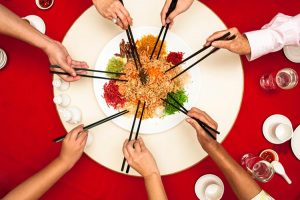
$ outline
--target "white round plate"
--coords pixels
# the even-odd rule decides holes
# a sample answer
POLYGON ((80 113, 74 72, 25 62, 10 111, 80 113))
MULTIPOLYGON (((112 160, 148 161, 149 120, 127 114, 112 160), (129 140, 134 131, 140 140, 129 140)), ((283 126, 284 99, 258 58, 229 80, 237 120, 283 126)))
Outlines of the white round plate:
MULTIPOLYGON (((218 136, 218 142, 222 143, 230 131, 238 115, 243 96, 244 80, 242 64, 239 56, 228 51, 224 50, 220 50, 203 61, 195 68, 200 68, 201 73, 197 73, 200 83, 201 83, 197 91, 200 95, 199 101, 192 106, 198 107, 210 114, 219 124, 218 130, 222 133, 218 136), (226 102, 226 106, 222 105, 226 102)), ((142 135, 144 142, 155 158, 158 166, 162 175, 177 173, 190 167, 201 161, 207 154, 199 144, 195 131, 189 124, 183 121, 175 127, 166 131, 162 134, 154 134, 142 135)), ((95 7, 91 5, 74 23, 64 38, 63 43, 72 57, 77 60, 81 60, 86 61, 91 68, 94 66, 103 48, 116 36, 123 31, 110 21, 100 16, 95 7)), ((209 35, 216 31, 227 29, 221 19, 211 10, 199 1, 194 1, 190 9, 176 18, 176 22, 171 30, 188 44, 194 52, 200 49, 209 35), (192 19, 208 19, 196 21, 192 19)), ((120 172, 123 158, 122 147, 125 140, 129 137, 129 132, 123 129, 111 122, 107 122, 90 130, 94 137, 94 141, 89 147, 84 150, 87 155, 96 162, 116 172, 120 172)), ((101 109, 95 96, 93 85, 93 80, 88 78, 82 78, 81 80, 71 83, 70 88, 66 91, 60 91, 54 87, 54 95, 58 95, 62 93, 66 93, 72 98, 72 105, 76 106, 82 110, 82 123, 87 125, 106 117, 101 109)), ((126 3, 126 7, 135 21, 133 27, 150 26, 161 27, 160 16, 160 8, 163 8, 164 2, 160 0, 131 0, 126 3)), ((58 113, 67 132, 75 126, 64 121, 61 114, 58 113)), ((130 169, 129 175, 138 175, 137 171, 130 169)), ((197 60, 207 52, 203 52, 203 54, 198 56, 192 62, 197 60)))
POLYGON ((300 160, 300 124, 295 130, 292 137, 291 142, 291 147, 293 152, 296 157, 300 160))
POLYGON ((285 142, 280 140, 275 136, 275 127, 279 124, 281 123, 289 125, 291 127, 292 127, 292 123, 291 122, 288 118, 283 115, 278 114, 274 114, 274 115, 269 116, 265 121, 262 129, 264 137, 271 143, 276 144, 281 144, 285 142))
POLYGON ((212 184, 216 184, 220 186, 222 191, 222 197, 224 193, 224 185, 221 179, 217 176, 213 174, 207 174, 202 176, 196 181, 194 189, 195 191, 196 196, 201 200, 205 200, 206 199, 205 194, 205 189, 206 189, 208 185, 212 184))
MULTIPOLYGON (((186 118, 184 114, 177 112, 178 113, 161 118, 157 117, 143 120, 140 130, 140 134, 151 134, 156 133, 163 132, 174 127, 186 118)), ((127 40, 126 33, 122 32, 111 40, 103 49, 100 54, 97 60, 95 67, 96 70, 105 70, 108 63, 108 60, 114 56, 114 54, 119 53, 119 45, 122 39, 127 40)), ((189 109, 198 102, 200 94, 199 88, 200 86, 200 81, 198 76, 201 67, 195 67, 187 72, 189 75, 189 79, 188 83, 184 87, 186 92, 188 96, 188 102, 183 106, 189 109)), ((108 81, 99 79, 93 79, 94 90, 97 101, 102 110, 105 114, 107 116, 113 115, 119 111, 108 105, 103 97, 104 95, 104 89, 103 91, 104 84, 108 81)), ((184 52, 185 57, 186 56, 191 54, 191 49, 181 38, 171 31, 169 31, 166 40, 167 52, 173 51, 174 52, 184 52)), ((159 34, 160 28, 156 27, 146 26, 135 28, 132 29, 135 40, 142 38, 142 36, 150 34, 155 35, 159 34)), ((133 115, 129 116, 122 116, 112 120, 115 124, 124 129, 130 131, 132 125, 133 119, 133 115)), ((103 76, 103 74, 97 72, 93 74, 96 76, 103 76)), ((191 62, 187 62, 183 65, 188 66, 192 63, 191 62)))
POLYGON ((300 46, 285 46, 283 49, 285 56, 291 61, 296 63, 300 63, 300 46))
POLYGON ((36 15, 29 15, 25 17, 22 18, 28 20, 30 24, 31 25, 36 29, 42 33, 45 34, 46 30, 46 26, 42 18, 36 15))

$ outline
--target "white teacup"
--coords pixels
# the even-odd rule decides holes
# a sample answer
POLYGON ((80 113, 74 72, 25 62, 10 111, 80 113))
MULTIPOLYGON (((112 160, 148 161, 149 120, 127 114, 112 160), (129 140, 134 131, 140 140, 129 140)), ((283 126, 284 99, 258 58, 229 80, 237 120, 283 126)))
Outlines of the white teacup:
POLYGON ((220 185, 216 184, 213 183, 213 184, 208 185, 205 190, 205 194, 206 200, 220 200, 223 194, 222 189, 220 185))
POLYGON ((293 132, 293 130, 289 125, 281 123, 279 124, 275 127, 275 131, 274 133, 277 139, 281 140, 279 141, 285 142, 292 138, 293 132))

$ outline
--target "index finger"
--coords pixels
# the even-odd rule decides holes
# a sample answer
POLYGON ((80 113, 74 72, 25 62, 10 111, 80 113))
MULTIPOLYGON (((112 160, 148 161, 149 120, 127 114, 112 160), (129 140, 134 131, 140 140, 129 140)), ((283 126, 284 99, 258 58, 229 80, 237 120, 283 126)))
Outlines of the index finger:
POLYGON ((166 0, 166 1, 163 8, 161 12, 161 20, 163 27, 166 23, 166 14, 170 6, 171 2, 171 0, 166 0))
POLYGON ((209 42, 209 43, 216 39, 221 37, 229 31, 230 30, 221 30, 223 31, 218 31, 214 33, 210 36, 207 38, 207 42, 209 42))
POLYGON ((72 140, 76 140, 79 133, 83 131, 83 125, 80 125, 71 130, 70 135, 71 133, 70 138, 72 140))

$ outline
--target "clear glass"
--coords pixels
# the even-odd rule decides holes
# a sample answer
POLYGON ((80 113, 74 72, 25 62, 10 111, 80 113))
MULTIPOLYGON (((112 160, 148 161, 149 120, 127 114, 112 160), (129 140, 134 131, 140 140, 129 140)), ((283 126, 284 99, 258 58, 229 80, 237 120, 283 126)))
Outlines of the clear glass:
POLYGON ((279 87, 283 89, 291 89, 295 87, 298 83, 298 75, 296 71, 290 68, 285 68, 281 70, 276 74, 276 83, 278 86, 279 87))
POLYGON ((274 90, 278 88, 278 87, 282 89, 291 89, 295 87, 298 83, 298 75, 296 71, 290 68, 286 68, 282 69, 276 73, 266 74, 261 77, 260 82, 261 87, 266 90, 274 90))
POLYGON ((271 164, 266 161, 264 161, 261 157, 255 156, 252 154, 246 154, 242 157, 241 162, 242 166, 251 174, 253 178, 261 182, 267 182, 272 179, 272 178, 274 174, 274 170, 271 164))

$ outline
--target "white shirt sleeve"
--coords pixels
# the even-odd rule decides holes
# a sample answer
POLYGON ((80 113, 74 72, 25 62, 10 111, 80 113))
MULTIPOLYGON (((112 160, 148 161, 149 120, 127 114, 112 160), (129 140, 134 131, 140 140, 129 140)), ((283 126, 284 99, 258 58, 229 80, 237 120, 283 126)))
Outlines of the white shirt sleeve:
POLYGON ((245 33, 245 34, 248 39, 250 46, 251 50, 251 54, 247 56, 248 60, 253 60, 262 56, 269 53, 281 50, 284 46, 289 45, 300 46, 300 14, 293 17, 289 16, 279 13, 274 17, 270 23, 263 26, 261 30, 253 31, 245 33))
POLYGON ((274 200, 272 197, 263 190, 261 192, 253 198, 250 200, 274 200))

